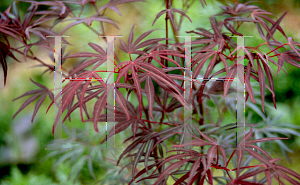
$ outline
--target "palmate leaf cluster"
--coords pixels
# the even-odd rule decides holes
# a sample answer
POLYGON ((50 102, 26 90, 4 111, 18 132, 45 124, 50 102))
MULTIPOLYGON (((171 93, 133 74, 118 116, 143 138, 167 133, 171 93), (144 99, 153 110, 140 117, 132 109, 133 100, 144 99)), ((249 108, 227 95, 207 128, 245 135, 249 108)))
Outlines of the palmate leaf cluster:
MULTIPOLYGON (((104 140, 98 142, 96 146, 101 146, 107 139, 130 128, 132 136, 123 141, 129 143, 116 161, 106 158, 117 165, 125 158, 132 160, 124 166, 131 178, 121 180, 127 183, 138 182, 160 184, 167 184, 168 178, 172 178, 176 184, 205 184, 203 182, 225 184, 256 184, 271 183, 273 178, 284 185, 283 179, 292 184, 299 184, 300 175, 293 171, 276 163, 279 159, 273 159, 259 143, 269 141, 277 142, 283 152, 291 150, 279 139, 288 139, 278 137, 278 133, 287 136, 299 136, 295 126, 283 131, 286 125, 274 124, 268 119, 262 119, 269 127, 261 129, 257 124, 246 124, 247 133, 235 138, 234 129, 244 125, 232 123, 223 126, 222 112, 229 110, 236 103, 231 95, 235 91, 230 80, 216 82, 209 86, 208 81, 216 76, 233 80, 238 72, 243 71, 238 76, 238 80, 245 84, 246 100, 252 110, 256 112, 255 104, 261 104, 261 114, 264 118, 265 96, 265 87, 271 93, 274 106, 276 108, 273 66, 277 68, 277 76, 285 63, 300 67, 300 44, 287 36, 280 24, 286 13, 276 20, 273 14, 248 3, 236 3, 222 6, 223 12, 210 18, 210 29, 200 28, 196 24, 194 30, 186 30, 186 34, 193 34, 200 36, 191 42, 193 49, 191 61, 192 80, 185 76, 185 52, 184 43, 180 42, 177 37, 183 21, 192 21, 186 10, 173 7, 173 0, 165 0, 165 8, 154 17, 153 26, 159 18, 165 17, 166 37, 147 39, 150 34, 158 30, 149 30, 143 33, 134 40, 134 24, 131 28, 127 41, 120 39, 119 48, 129 57, 120 61, 116 53, 113 54, 117 61, 114 71, 117 75, 114 85, 108 84, 97 72, 97 68, 107 62, 107 51, 100 45, 93 43, 87 43, 95 51, 63 54, 63 66, 69 61, 79 58, 85 58, 71 70, 64 69, 62 74, 65 78, 92 79, 98 80, 76 80, 64 81, 61 95, 54 97, 51 89, 32 81, 39 89, 30 91, 17 98, 33 95, 25 101, 14 117, 27 106, 38 98, 32 118, 32 122, 45 97, 50 96, 53 105, 56 99, 62 96, 62 110, 65 114, 63 121, 70 120, 75 110, 79 110, 82 122, 88 124, 92 123, 95 131, 99 133, 98 126, 99 122, 104 122, 113 118, 117 123, 104 140), (253 46, 238 47, 232 36, 244 36, 239 30, 245 24, 251 24, 256 27, 258 33, 263 40, 261 44, 253 46), (214 101, 220 117, 216 123, 210 123, 204 118, 209 115, 206 103, 209 99, 214 101), (184 116, 182 112, 184 107, 191 110, 193 116, 192 125, 184 124, 184 116), (190 80, 192 92, 188 100, 184 99, 184 80, 190 80), (245 52, 245 65, 238 63, 238 53, 241 49, 245 52), (258 82, 260 91, 260 100, 256 96, 252 81, 258 82), (106 100, 109 95, 114 95, 117 106, 107 104, 106 100), (274 35, 277 30, 286 40, 281 43, 274 35), (220 169, 225 174, 221 177, 216 176, 213 169, 220 169), (193 140, 183 142, 184 135, 189 135, 193 140), (168 36, 168 29, 172 30, 175 41, 168 36), (266 53, 260 48, 266 45, 270 50, 266 53), (249 163, 253 160, 261 164, 251 166, 249 163), (94 102, 91 112, 88 107, 89 102, 94 102), (137 102, 129 101, 131 94, 137 102), (221 111, 221 105, 230 105, 221 111), (254 132, 256 140, 250 140, 254 132), (261 173, 265 177, 256 179, 261 173), (224 134, 224 131, 231 131, 231 134, 224 134), (209 80, 197 80, 202 77, 209 80), (223 99, 229 96, 229 101, 223 99), (190 130, 185 134, 183 130, 190 130), (232 162, 234 168, 229 167, 232 162)), ((85 0, 81 1, 25 1, 30 4, 24 18, 20 17, 16 3, 1 14, 0 32, 3 39, 1 43, 1 63, 3 68, 5 82, 7 77, 6 55, 18 61, 13 53, 21 53, 25 61, 29 58, 39 62, 51 72, 55 70, 54 65, 47 64, 35 56, 32 46, 41 46, 52 51, 46 35, 61 35, 82 23, 98 36, 105 35, 105 25, 109 24, 118 29, 117 23, 106 13, 107 8, 121 15, 118 5, 126 3, 150 3, 142 0, 110 0, 107 4, 94 0, 85 0), (86 17, 82 14, 87 4, 92 5, 94 9, 94 15, 86 17), (59 33, 55 33, 53 27, 63 22, 71 22, 59 33), (11 46, 8 38, 17 40, 22 46, 17 48, 11 46), (99 31, 91 26, 95 21, 101 23, 99 31), (70 5, 81 9, 76 15, 70 5), (38 42, 31 42, 32 37, 40 38, 38 42), (48 10, 40 10, 40 6, 47 6, 48 10), (52 22, 51 26, 43 26, 45 22, 52 22)), ((98 148, 89 149, 92 141, 88 141, 86 146, 82 142, 70 144, 74 150, 50 154, 61 156, 55 165, 68 160, 74 165, 71 171, 76 176, 86 164, 91 176, 97 180, 93 165, 97 158, 98 148)), ((184 0, 185 7, 190 7, 195 1, 184 0)), ((64 39, 64 47, 68 47, 69 43, 64 39)), ((53 127, 54 132, 58 118, 53 127)), ((200 0, 203 6, 207 3, 200 0)))

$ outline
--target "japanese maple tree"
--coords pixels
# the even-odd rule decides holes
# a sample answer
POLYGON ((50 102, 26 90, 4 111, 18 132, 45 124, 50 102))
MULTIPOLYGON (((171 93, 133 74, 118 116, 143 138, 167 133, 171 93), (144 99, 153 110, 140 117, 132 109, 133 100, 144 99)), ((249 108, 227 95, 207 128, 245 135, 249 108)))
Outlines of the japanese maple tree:
MULTIPOLYGON (((118 46, 129 58, 120 60, 116 53, 114 71, 117 76, 113 86, 101 79, 96 69, 107 61, 107 51, 96 43, 87 43, 95 52, 64 53, 65 49, 70 43, 63 39, 64 46, 61 53, 63 66, 71 59, 85 58, 71 70, 67 70, 63 67, 63 78, 96 79, 98 80, 64 80, 61 95, 54 97, 53 90, 30 79, 39 88, 25 93, 16 99, 31 95, 22 105, 13 117, 37 99, 31 122, 32 122, 47 96, 51 99, 53 105, 56 99, 62 96, 61 111, 66 113, 63 122, 69 118, 75 110, 79 109, 82 122, 93 125, 95 131, 99 133, 98 126, 99 122, 105 122, 109 118, 115 120, 116 124, 108 133, 100 145, 115 135, 130 128, 133 134, 123 142, 130 142, 118 158, 117 165, 126 157, 133 161, 123 167, 131 170, 131 178, 128 183, 139 182, 159 184, 167 184, 168 179, 172 178, 176 184, 234 184, 238 185, 271 183, 274 179, 280 183, 300 184, 300 175, 286 167, 276 164, 280 159, 271 157, 259 143, 287 139, 274 134, 270 137, 252 139, 256 124, 246 124, 247 131, 241 135, 237 135, 235 129, 244 125, 233 123, 221 126, 223 113, 236 105, 235 97, 228 97, 231 101, 230 106, 223 98, 236 91, 231 84, 238 71, 242 71, 243 78, 237 78, 245 87, 245 102, 253 101, 253 105, 261 102, 262 111, 265 112, 265 87, 271 93, 274 106, 276 109, 274 78, 275 74, 272 67, 277 67, 277 76, 286 63, 300 68, 300 44, 286 34, 280 24, 287 12, 277 19, 273 14, 249 3, 235 3, 222 6, 222 12, 210 18, 210 30, 194 24, 196 30, 184 30, 186 34, 194 36, 190 44, 192 48, 191 65, 192 77, 185 77, 185 43, 180 41, 179 33, 185 20, 193 24, 187 10, 192 6, 197 6, 195 0, 183 0, 181 9, 175 6, 173 0, 164 0, 165 8, 152 18, 154 26, 158 19, 165 19, 165 37, 159 38, 145 39, 156 30, 148 30, 134 38, 135 25, 132 25, 127 41, 121 38, 118 46), (240 30, 244 23, 253 25, 263 41, 258 45, 247 45, 240 47, 232 36, 245 36, 240 30), (205 119, 207 99, 214 101, 220 115, 218 121, 212 124, 205 119), (192 119, 191 124, 186 124, 182 109, 191 105, 192 119), (191 83, 191 94, 188 100, 184 98, 186 79, 191 83), (259 83, 260 93, 260 101, 254 92, 253 82, 259 83), (239 50, 244 50, 244 65, 237 62, 239 50), (115 98, 116 106, 105 103, 110 93, 115 98), (274 34, 277 30, 286 41, 280 42, 274 34), (87 102, 95 102, 91 113, 87 107, 87 102), (133 94, 137 101, 132 103, 128 97, 133 94), (228 107, 221 110, 219 104, 223 104, 228 107), (209 84, 214 77, 221 79, 209 84), (216 174, 217 170, 221 170, 223 175, 216 174), (189 136, 191 140, 184 140, 184 136, 189 136), (268 52, 260 48, 267 48, 268 52), (173 33, 171 38, 169 31, 173 33)), ((118 29, 118 25, 105 10, 110 9, 121 15, 118 5, 128 3, 152 3, 145 0, 110 0, 107 4, 96 0, 85 0, 69 1, 22 1, 31 4, 22 18, 19 14, 17 4, 13 4, 0 14, 0 31, 2 39, 0 43, 1 62, 4 74, 4 84, 8 78, 6 56, 20 62, 15 53, 22 54, 24 62, 29 58, 40 62, 40 66, 48 68, 43 72, 54 72, 55 67, 36 57, 33 47, 40 46, 52 51, 47 35, 62 35, 73 27, 83 23, 96 36, 106 36, 105 25, 109 24, 118 29), (94 14, 89 17, 84 17, 83 12, 88 4, 93 6, 94 14), (63 22, 69 23, 59 34, 52 30, 63 22), (14 39, 23 46, 15 48, 11 45, 10 39, 14 39), (94 29, 91 25, 95 22, 101 23, 99 29, 94 29), (80 8, 80 12, 75 13, 72 7, 80 8), (36 37, 40 40, 32 43, 32 37, 36 37), (44 22, 53 24, 49 26, 44 22)), ((205 0, 200 0, 199 12, 206 6, 205 0)), ((296 135, 291 131, 281 132, 285 135, 296 135)), ((58 122, 56 118, 53 130, 58 122)))

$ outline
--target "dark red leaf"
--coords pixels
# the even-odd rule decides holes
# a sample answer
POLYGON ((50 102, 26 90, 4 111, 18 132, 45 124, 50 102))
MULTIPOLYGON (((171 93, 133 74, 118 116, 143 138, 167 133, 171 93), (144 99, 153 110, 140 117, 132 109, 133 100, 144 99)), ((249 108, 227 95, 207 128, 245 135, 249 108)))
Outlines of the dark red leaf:
POLYGON ((256 159, 265 164, 269 167, 274 168, 274 165, 273 164, 268 161, 270 160, 268 160, 258 153, 252 150, 251 150, 245 148, 246 151, 252 156, 256 159))
POLYGON ((247 66, 245 77, 245 83, 246 89, 248 93, 249 94, 251 99, 253 103, 257 103, 256 102, 254 98, 254 95, 252 87, 250 81, 250 76, 251 70, 250 61, 247 66))
POLYGON ((235 79, 237 69, 237 65, 235 64, 234 63, 230 70, 227 74, 226 77, 226 81, 224 83, 224 92, 223 96, 225 97, 228 91, 231 84, 232 84, 234 77, 235 79))
POLYGON ((159 176, 153 185, 157 185, 172 171, 184 165, 187 161, 192 160, 190 159, 183 159, 183 160, 176 162, 166 168, 159 176))
POLYGON ((15 113, 12 119, 14 119, 17 114, 18 114, 27 106, 40 96, 44 94, 42 93, 38 93, 36 94, 33 96, 32 96, 24 102, 17 112, 15 113))
POLYGON ((128 121, 130 119, 130 115, 126 105, 126 102, 124 97, 121 91, 117 89, 115 89, 115 99, 118 105, 124 112, 127 118, 128 121))
POLYGON ((100 132, 98 130, 97 124, 98 122, 98 119, 100 115, 104 109, 106 105, 107 101, 107 95, 105 91, 98 99, 95 104, 94 106, 93 117, 93 122, 94 128, 96 132, 100 132))
POLYGON ((262 142, 270 141, 274 140, 287 139, 289 138, 275 137, 270 137, 268 138, 263 138, 250 141, 247 142, 247 144, 255 143, 262 142))
POLYGON ((193 164, 189 172, 190 173, 186 173, 189 174, 187 183, 190 184, 192 183, 191 179, 192 181, 192 178, 195 174, 200 165, 201 159, 201 157, 198 157, 197 159, 193 164))
POLYGON ((140 83, 135 70, 133 65, 132 67, 131 65, 131 71, 134 82, 135 88, 136 86, 136 91, 139 103, 139 105, 140 119, 142 116, 142 91, 140 83))
POLYGON ((208 149, 207 154, 207 165, 205 169, 203 170, 207 171, 210 166, 213 159, 216 155, 217 151, 217 146, 215 145, 213 146, 212 146, 208 149))
POLYGON ((35 107, 34 111, 31 121, 32 123, 34 119, 38 110, 43 102, 47 96, 47 94, 45 94, 41 96, 37 102, 35 107))
POLYGON ((163 15, 163 14, 167 12, 167 9, 163 10, 162 11, 158 13, 153 22, 152 25, 153 26, 158 18, 163 15))
POLYGON ((265 94, 265 75, 260 64, 258 58, 257 61, 258 75, 260 87, 261 96, 262 106, 262 110, 265 114, 264 108, 265 94))
POLYGON ((154 95, 155 91, 154 93, 154 87, 151 79, 150 78, 149 74, 146 79, 145 87, 145 91, 147 96, 149 108, 149 115, 153 121, 153 107, 154 95))
MULTIPOLYGON (((286 11, 272 26, 270 29, 270 31, 273 35, 275 32, 277 28, 279 31, 279 27, 278 29, 280 23, 284 17, 287 13, 286 11)), ((270 34, 267 34, 266 39, 269 40, 270 38, 270 34)), ((286 36, 282 30, 283 35, 286 37, 286 36)))

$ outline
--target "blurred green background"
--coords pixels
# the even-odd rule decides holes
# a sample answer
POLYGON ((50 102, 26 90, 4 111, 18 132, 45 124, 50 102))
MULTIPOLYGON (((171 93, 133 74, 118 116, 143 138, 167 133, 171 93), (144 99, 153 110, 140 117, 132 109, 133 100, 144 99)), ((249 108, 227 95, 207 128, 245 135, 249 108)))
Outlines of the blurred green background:
MULTIPOLYGON (((89 123, 82 124, 78 113, 72 114, 72 122, 66 122, 65 124, 70 132, 70 137, 64 131, 64 138, 70 138, 70 145, 74 153, 69 152, 69 157, 75 156, 74 159, 69 160, 58 152, 45 150, 46 146, 53 141, 52 129, 54 112, 51 108, 47 115, 45 113, 51 100, 46 99, 36 116, 34 123, 30 123, 32 114, 35 104, 28 105, 13 121, 12 118, 26 98, 14 101, 12 100, 30 90, 36 89, 35 85, 30 82, 30 78, 50 88, 53 88, 53 74, 45 74, 41 76, 43 68, 31 68, 38 63, 29 60, 25 63, 18 63, 9 59, 7 86, 3 86, 3 76, 1 72, 0 107, 0 185, 59 184, 117 184, 126 178, 128 170, 118 174, 121 167, 115 167, 113 163, 104 157, 108 156, 116 160, 118 155, 113 156, 110 152, 102 150, 100 154, 96 152, 100 141, 104 138, 104 133, 96 134, 89 123), (55 170, 51 170, 56 161, 60 161, 55 170), (91 174, 91 162, 93 170, 91 174), (80 132, 85 129, 84 134, 80 132), (95 159, 92 163, 90 159, 95 159)), ((152 22, 158 12, 165 8, 162 0, 153 0, 149 3, 131 3, 118 6, 122 15, 122 17, 109 9, 107 14, 118 22, 119 30, 106 24, 107 35, 122 35, 125 42, 133 24, 134 26, 135 38, 142 33, 151 29, 159 29, 146 38, 164 37, 164 18, 160 18, 152 28, 152 22)), ((300 126, 300 69, 289 65, 284 68, 288 71, 288 77, 281 71, 278 77, 274 79, 276 94, 277 109, 267 108, 266 114, 272 116, 281 115, 277 122, 300 126)), ((260 3, 256 2, 252 3, 275 14, 278 19, 285 11, 289 11, 281 24, 288 37, 293 37, 295 41, 300 41, 300 1, 296 0, 264 0, 260 3)), ((185 36, 185 31, 189 31, 199 27, 209 28, 209 17, 220 12, 220 1, 207 1, 208 6, 203 9, 198 0, 186 14, 191 17, 193 23, 184 20, 180 34, 185 36)), ((66 34, 71 34, 70 42, 76 46, 67 46, 67 52, 92 51, 87 45, 88 41, 104 45, 100 38, 95 39, 95 34, 83 26, 72 27, 66 34)), ((284 159, 279 163, 300 173, 300 157, 298 153, 300 149, 300 137, 293 137, 288 141, 283 142, 295 152, 287 154, 293 161, 292 165, 275 147, 270 156, 284 159)), ((35 48, 40 58, 51 63, 48 53, 39 48, 35 48)), ((0 10, 4 11, 12 1, 0 1, 0 10)), ((92 14, 92 5, 87 5, 84 10, 84 17, 92 14)), ((116 48, 120 61, 128 60, 128 56, 123 54, 116 48)), ((261 40, 254 39, 248 42, 255 47, 261 40)), ((27 8, 25 3, 19 3, 20 10, 24 12, 27 8)), ((243 31, 260 37, 246 26, 243 31)), ((272 103, 271 94, 266 90, 266 98, 268 102, 272 103)), ((117 137, 123 138, 130 135, 129 131, 117 137)), ((253 115, 253 121, 261 121, 260 117, 253 115)), ((175 1, 175 7, 180 7, 181 1, 175 1)), ((55 27, 56 32, 62 31, 61 27, 55 27)), ((118 146, 122 146, 121 140, 116 140, 118 146)), ((67 66, 71 67, 73 64, 70 59, 67 66)), ((95 23, 94 28, 99 30, 99 25, 95 23)), ((118 38, 114 43, 119 44, 118 38)))

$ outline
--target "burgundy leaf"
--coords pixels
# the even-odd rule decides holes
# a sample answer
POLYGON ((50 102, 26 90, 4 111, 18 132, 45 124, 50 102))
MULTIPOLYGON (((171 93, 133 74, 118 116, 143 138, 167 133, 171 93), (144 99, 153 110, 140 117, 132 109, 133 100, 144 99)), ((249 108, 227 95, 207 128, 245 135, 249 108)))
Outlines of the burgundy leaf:
MULTIPOLYGON (((83 99, 83 103, 85 103, 96 97, 106 89, 104 88, 101 89, 96 91, 90 94, 83 99)), ((67 113, 63 121, 64 122, 67 118, 73 111, 79 107, 80 107, 80 102, 77 102, 67 113)), ((87 119, 89 120, 85 120, 88 121, 93 121, 93 119, 87 119)), ((103 122, 105 122, 104 120, 103 122)))
POLYGON ((283 178, 290 182, 291 184, 296 185, 300 185, 300 183, 295 180, 287 175, 288 174, 282 173, 284 172, 277 171, 276 173, 283 178))
POLYGON ((271 137, 269 138, 263 138, 250 141, 247 142, 247 144, 255 143, 262 142, 270 141, 274 140, 287 139, 289 138, 275 137, 271 137))
POLYGON ((264 108, 265 94, 265 75, 260 64, 258 58, 257 61, 258 75, 260 87, 261 98, 262 104, 262 110, 265 114, 264 108))
POLYGON ((37 102, 35 107, 34 111, 31 121, 32 123, 34 119, 38 110, 43 102, 47 96, 47 94, 45 94, 41 96, 37 102))
POLYGON ((145 87, 145 91, 147 96, 149 107, 149 115, 153 121, 153 109, 154 93, 154 87, 149 75, 148 75, 146 79, 145 87))
POLYGON ((187 173, 180 178, 181 179, 175 180, 177 181, 173 184, 176 185, 181 185, 182 183, 186 184, 184 181, 190 176, 190 172, 187 173))
POLYGON ((113 6, 126 3, 137 2, 145 2, 145 0, 121 0, 117 1, 108 1, 110 2, 100 8, 99 9, 97 13, 99 13, 103 10, 107 8, 111 8, 111 6, 113 6))
POLYGON ((253 90, 250 82, 250 76, 251 70, 250 61, 247 66, 245 77, 245 84, 247 91, 250 96, 251 99, 253 103, 257 103, 256 102, 254 98, 253 90))
POLYGON ((37 93, 39 94, 34 94, 36 95, 32 96, 24 102, 17 112, 15 113, 12 119, 14 119, 17 114, 19 114, 19 112, 20 112, 27 106, 36 99, 44 93, 37 93))
POLYGON ((175 9, 171 9, 170 11, 173 11, 178 13, 185 17, 192 23, 192 20, 183 12, 179 10, 175 9))
POLYGON ((115 95, 116 101, 117 103, 124 112, 127 118, 128 121, 130 119, 130 115, 127 108, 125 99, 121 91, 117 89, 115 89, 115 95))
POLYGON ((203 170, 207 171, 211 164, 211 163, 217 152, 217 146, 215 145, 213 146, 212 146, 208 149, 207 154, 207 164, 206 169, 203 170))
POLYGON ((267 170, 268 169, 262 168, 264 169, 260 169, 253 171, 252 171, 248 173, 246 173, 238 177, 235 181, 236 181, 249 178, 250 177, 254 176, 267 170))
POLYGON ((168 11, 167 9, 163 10, 162 11, 158 13, 153 22, 152 25, 153 26, 158 18, 168 11))
POLYGON ((193 71, 193 78, 197 78, 200 73, 201 70, 205 63, 205 62, 215 53, 211 52, 204 58, 203 59, 200 64, 197 65, 193 71))
POLYGON ((134 177, 135 175, 135 170, 139 161, 141 157, 143 152, 146 145, 146 143, 145 143, 141 146, 143 147, 140 147, 137 153, 136 153, 132 169, 132 173, 134 177))
POLYGON ((224 66, 226 73, 228 73, 228 65, 226 60, 224 56, 220 53, 219 52, 219 57, 221 60, 224 66))
POLYGON ((107 139, 108 139, 114 135, 123 131, 126 129, 132 124, 133 120, 128 120, 130 121, 125 121, 117 123, 114 127, 114 128, 111 129, 107 135, 106 139, 105 139, 100 143, 103 144, 106 140, 107 139))
POLYGON ((132 122, 131 127, 133 134, 133 139, 135 139, 135 136, 138 130, 138 125, 139 127, 137 119, 134 119, 132 122))
POLYGON ((205 79, 208 78, 209 75, 213 69, 215 65, 217 57, 217 53, 215 53, 212 59, 208 65, 208 66, 205 73, 204 77, 205 79))
POLYGON ((201 132, 197 127, 193 125, 195 129, 199 132, 202 137, 210 142, 215 144, 215 141, 210 138, 201 132))
MULTIPOLYGON (((280 29, 278 28, 280 23, 284 17, 287 13, 286 11, 272 26, 270 29, 270 31, 273 35, 275 33, 276 29, 280 29)), ((267 33, 266 39, 269 40, 270 39, 270 35, 268 34, 267 33)), ((285 36, 284 32, 282 32, 284 35, 286 38, 286 34, 285 36)))
POLYGON ((300 175, 294 171, 283 166, 279 165, 275 165, 275 168, 279 170, 283 171, 295 177, 300 180, 300 175))
POLYGON ((96 132, 99 132, 98 129, 97 125, 98 121, 98 119, 100 115, 105 107, 107 102, 107 95, 105 91, 98 99, 96 102, 94 106, 93 117, 93 122, 94 128, 96 132))
MULTIPOLYGON (((83 116, 82 109, 84 106, 83 102, 85 93, 86 93, 87 89, 91 82, 89 80, 84 86, 82 90, 81 95, 79 99, 80 105, 80 112, 82 123, 83 121, 83 116)), ((73 102, 68 105, 72 106, 73 102)), ((74 100, 73 98, 72 101, 74 100)))
POLYGON ((245 148, 246 151, 252 156, 261 162, 266 164, 268 166, 272 168, 274 168, 273 164, 270 163, 269 160, 265 159, 263 156, 256 152, 252 150, 247 149, 245 148))
POLYGON ((232 84, 233 80, 234 79, 236 75, 237 67, 236 62, 231 68, 229 72, 227 73, 226 77, 226 81, 224 83, 224 92, 223 96, 225 97, 228 91, 231 84, 232 84))
POLYGON ((131 48, 133 40, 134 35, 133 31, 134 25, 133 25, 129 34, 127 44, 129 46, 129 50, 131 48))
POLYGON ((148 163, 151 152, 151 148, 153 147, 154 142, 153 138, 152 141, 151 139, 147 146, 146 151, 145 160, 144 164, 146 171, 147 175, 148 173, 148 163))
POLYGON ((265 174, 267 178, 268 185, 271 185, 272 183, 272 181, 270 173, 267 169, 265 172, 265 174))
POLYGON ((159 176, 153 185, 158 185, 159 183, 160 182, 172 171, 182 166, 188 161, 191 159, 183 159, 183 160, 176 162, 166 168, 159 176))
POLYGON ((25 96, 30 95, 37 94, 41 94, 45 91, 41 89, 35 89, 37 90, 32 90, 27 92, 20 96, 12 100, 14 101, 25 96))
MULTIPOLYGON (((120 161, 123 157, 124 155, 138 146, 143 139, 141 136, 140 138, 139 138, 130 144, 122 153, 119 157, 117 164, 118 165, 120 161)), ((103 144, 105 140, 100 143, 103 144)), ((126 121, 125 123, 129 122, 130 121, 126 121)), ((124 131, 126 129, 125 127, 124 131)))
POLYGON ((190 184, 192 183, 191 179, 192 181, 192 178, 195 174, 200 165, 201 159, 201 157, 198 157, 198 158, 193 164, 189 172, 190 173, 186 173, 189 174, 187 183, 190 184))
POLYGON ((142 92, 140 83, 134 68, 134 66, 131 66, 131 71, 134 82, 135 88, 136 86, 136 91, 139 103, 139 105, 140 119, 142 116, 142 92))
POLYGON ((268 159, 272 159, 268 153, 259 147, 255 145, 248 145, 248 144, 244 146, 256 149, 266 156, 268 159))
POLYGON ((136 47, 139 42, 141 41, 151 33, 157 29, 152 29, 154 30, 150 30, 140 35, 135 41, 132 46, 135 47, 136 47))
POLYGON ((264 68, 269 84, 271 90, 273 103, 276 110, 275 92, 275 88, 272 74, 270 70, 269 69, 268 63, 267 65, 265 62, 262 62, 264 68))
POLYGON ((223 158, 224 164, 228 163, 227 162, 225 149, 223 147, 219 146, 218 145, 218 150, 219 150, 223 158))

